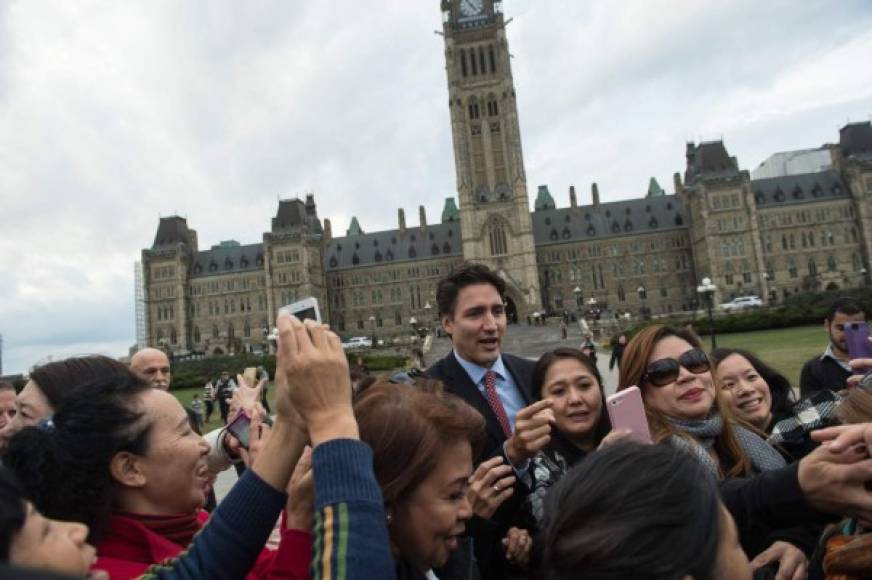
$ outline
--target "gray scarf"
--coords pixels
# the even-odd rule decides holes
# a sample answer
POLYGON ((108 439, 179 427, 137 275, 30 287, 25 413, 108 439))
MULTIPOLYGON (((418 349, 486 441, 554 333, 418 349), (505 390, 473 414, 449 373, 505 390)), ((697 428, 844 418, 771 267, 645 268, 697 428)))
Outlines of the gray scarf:
MULTIPOLYGON (((678 435, 672 435, 669 439, 670 444, 690 453, 706 466, 716 477, 720 477, 719 467, 708 451, 713 447, 716 438, 722 434, 724 424, 720 415, 716 414, 706 419, 700 420, 686 420, 667 417, 668 421, 677 429, 691 436, 697 444, 694 444, 687 439, 678 435)), ((755 471, 759 472, 771 470, 786 466, 786 462, 782 456, 762 438, 751 431, 733 422, 732 427, 739 445, 750 460, 755 471)))

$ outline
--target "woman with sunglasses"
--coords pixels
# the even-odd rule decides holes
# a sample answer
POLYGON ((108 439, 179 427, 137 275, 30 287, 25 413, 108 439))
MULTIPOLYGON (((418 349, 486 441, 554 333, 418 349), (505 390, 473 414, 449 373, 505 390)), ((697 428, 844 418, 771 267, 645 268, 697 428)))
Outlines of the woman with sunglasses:
MULTIPOLYGON (((630 340, 626 347, 618 381, 618 391, 635 385, 640 388, 652 437, 655 443, 665 443, 690 453, 718 479, 750 477, 762 472, 786 466, 784 458, 753 430, 736 422, 728 405, 719 398, 712 375, 710 362, 696 335, 690 331, 661 325, 653 325, 644 329, 630 340)), ((805 554, 793 544, 779 540, 779 536, 743 538, 743 546, 750 555, 760 554, 754 563, 758 565, 777 560, 782 569, 780 577, 795 578, 804 577, 807 561, 805 554)))

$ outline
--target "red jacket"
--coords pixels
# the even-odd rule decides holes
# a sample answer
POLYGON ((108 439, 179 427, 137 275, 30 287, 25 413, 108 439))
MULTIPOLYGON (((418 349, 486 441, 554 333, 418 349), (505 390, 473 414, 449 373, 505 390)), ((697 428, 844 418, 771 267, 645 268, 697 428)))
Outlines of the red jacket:
MULTIPOLYGON (((148 529, 140 523, 127 517, 112 515, 102 540, 97 546, 97 560, 91 569, 108 571, 111 580, 126 580, 139 577, 152 565, 177 557, 185 548, 148 529)), ((311 538, 308 533, 297 530, 287 530, 282 526, 279 548, 275 550, 264 549, 247 577, 248 580, 275 579, 308 580, 311 557, 311 538)), ((202 510, 198 515, 201 524, 205 524, 209 514, 202 510)))

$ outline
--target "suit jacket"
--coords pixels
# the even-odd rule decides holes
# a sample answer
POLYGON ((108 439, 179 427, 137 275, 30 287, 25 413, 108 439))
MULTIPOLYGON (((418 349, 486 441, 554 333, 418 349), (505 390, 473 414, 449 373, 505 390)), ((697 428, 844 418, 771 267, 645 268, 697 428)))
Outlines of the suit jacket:
MULTIPOLYGON (((480 391, 460 364, 452 351, 448 355, 431 366, 426 372, 427 376, 439 380, 444 384, 446 391, 460 397, 474 408, 485 418, 488 441, 483 454, 478 461, 502 452, 502 446, 506 438, 496 416, 492 410, 486 398, 480 391)), ((506 354, 501 354, 505 369, 511 374, 527 406, 533 402, 531 390, 532 373, 535 363, 522 358, 506 354)))
MULTIPOLYGON (((467 534, 474 538, 474 550, 479 569, 484 580, 494 580, 508 578, 512 573, 511 567, 505 559, 501 542, 509 526, 517 520, 521 504, 530 491, 519 478, 515 484, 513 495, 499 508, 489 521, 474 517, 467 524, 467 534)), ((442 381, 446 391, 460 397, 478 411, 486 419, 487 442, 482 455, 475 459, 476 464, 496 455, 504 456, 503 447, 506 438, 497 418, 486 399, 451 352, 426 370, 426 376, 442 381)), ((535 363, 512 355, 502 354, 503 364, 514 380, 527 406, 533 402, 531 390, 532 374, 535 363)))

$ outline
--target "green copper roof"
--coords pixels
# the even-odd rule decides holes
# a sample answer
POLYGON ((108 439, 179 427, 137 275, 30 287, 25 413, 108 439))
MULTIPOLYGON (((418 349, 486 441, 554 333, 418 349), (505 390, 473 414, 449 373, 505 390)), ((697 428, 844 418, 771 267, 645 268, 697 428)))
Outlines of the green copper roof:
POLYGON ((666 195, 666 193, 661 187, 657 181, 655 177, 651 177, 649 183, 648 192, 647 196, 652 197, 666 195))
POLYGON ((453 197, 449 197, 445 199, 445 203, 443 208, 442 215, 441 219, 442 223, 459 220, 460 215, 459 210, 456 205, 453 197))
POLYGON ((347 235, 350 236, 362 235, 364 233, 361 228, 357 219, 356 216, 353 216, 351 222, 349 229, 347 231, 347 235))
POLYGON ((535 209, 536 211, 548 209, 555 209, 555 202, 548 189, 548 185, 539 185, 537 196, 535 203, 535 209))

